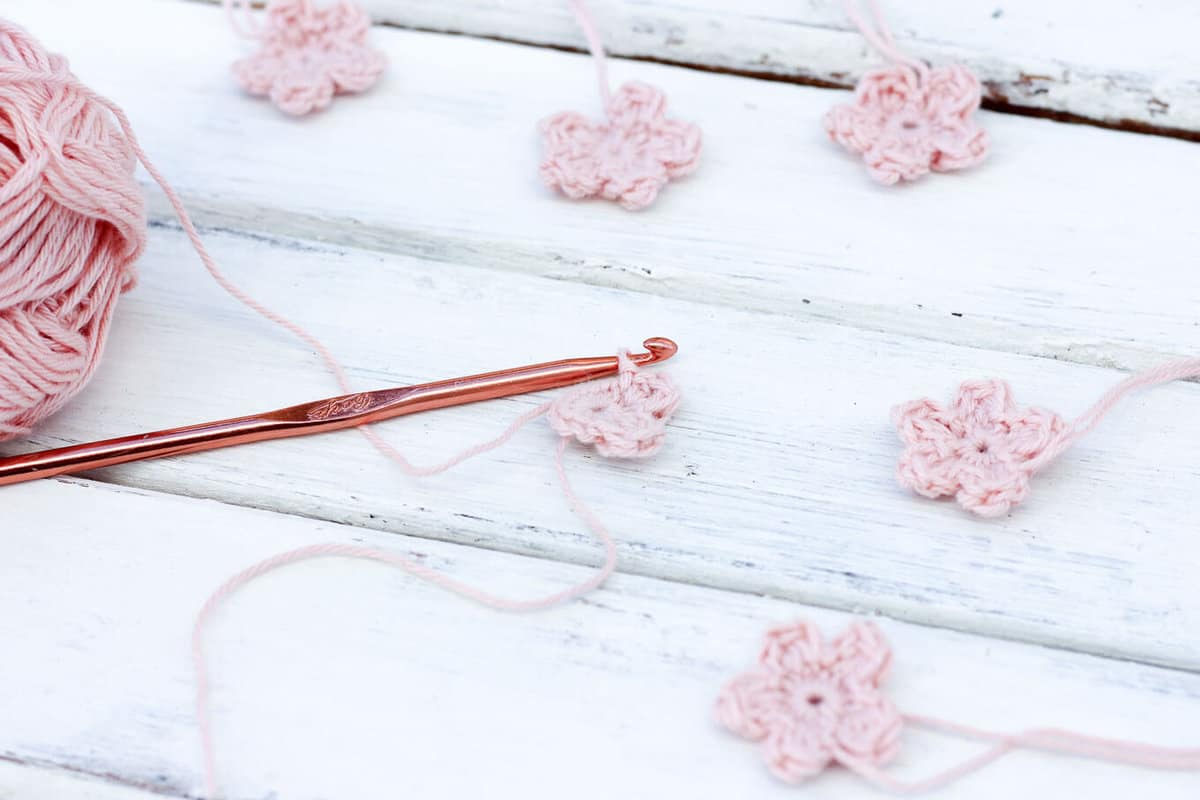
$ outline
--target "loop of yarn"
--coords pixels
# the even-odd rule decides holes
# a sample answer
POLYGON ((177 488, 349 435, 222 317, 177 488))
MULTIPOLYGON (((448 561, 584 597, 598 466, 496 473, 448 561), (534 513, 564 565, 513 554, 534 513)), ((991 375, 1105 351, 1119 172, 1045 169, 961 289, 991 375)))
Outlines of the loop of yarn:
POLYGON ((893 704, 879 689, 891 662, 891 652, 879 629, 871 622, 856 622, 831 642, 824 642, 818 628, 808 622, 770 629, 756 666, 728 683, 720 694, 716 707, 717 719, 732 732, 761 744, 768 769, 781 780, 795 784, 817 775, 831 764, 880 766, 891 761, 898 752, 902 719, 893 704))
POLYGON ((620 458, 646 457, 658 451, 664 440, 666 423, 677 408, 680 400, 679 392, 667 375, 639 370, 625 351, 619 354, 619 373, 616 379, 582 386, 556 401, 549 409, 548 422, 560 436, 576 438, 581 444, 592 445, 602 456, 620 458))
POLYGON ((603 523, 572 490, 562 458, 571 437, 592 446, 603 456, 622 458, 650 456, 662 447, 666 423, 679 404, 679 394, 667 375, 642 371, 625 352, 620 352, 618 377, 579 386, 519 417, 509 428, 492 440, 471 447, 435 466, 421 467, 402 461, 410 474, 433 475, 509 441, 524 425, 545 413, 560 438, 555 453, 555 467, 564 494, 570 506, 580 515, 604 548, 605 558, 601 567, 586 580, 543 597, 528 599, 508 599, 455 579, 410 558, 389 551, 338 543, 318 544, 295 549, 269 557, 235 574, 214 591, 199 611, 192 633, 193 664, 196 674, 195 712, 200 733, 206 798, 219 796, 215 748, 209 704, 209 679, 204 654, 204 629, 218 606, 231 595, 263 575, 289 565, 316 558, 345 557, 386 563, 471 601, 500 611, 523 612, 542 610, 570 601, 598 588, 614 573, 617 561, 616 544, 603 523))
POLYGON ((980 106, 982 91, 978 77, 963 64, 932 68, 899 53, 874 1, 871 5, 878 29, 873 29, 858 12, 856 1, 847 0, 847 12, 871 44, 895 62, 892 66, 868 72, 858 81, 852 104, 836 106, 825 115, 824 124, 829 137, 849 151, 861 155, 869 174, 882 184, 894 184, 901 180, 914 180, 929 172, 945 172, 973 166, 985 158, 990 144, 986 132, 977 125, 973 115, 980 106))
POLYGON ((134 179, 135 152, 107 112, 72 75, 64 58, 49 54, 20 29, 0 19, 0 373, 0 439, 20 435, 63 406, 91 377, 100 359, 118 296, 135 284, 135 263, 146 245, 146 215, 143 194, 134 179))
POLYGON ((756 666, 733 679, 720 691, 714 712, 718 722, 738 736, 760 743, 770 772, 787 783, 802 783, 834 764, 846 767, 873 785, 893 793, 915 794, 937 790, 990 764, 1015 749, 1026 748, 1154 769, 1200 770, 1200 749, 1163 747, 1132 741, 1101 738, 1084 733, 1047 728, 1004 734, 922 715, 901 713, 879 689, 890 668, 893 653, 878 627, 870 621, 856 621, 830 642, 825 642, 816 626, 803 620, 769 629, 756 666), (992 743, 990 748, 923 779, 899 780, 881 768, 898 755, 904 723, 943 733, 992 743))
POLYGON ((588 41, 595 63, 606 115, 604 120, 595 122, 576 112, 561 112, 543 121, 544 156, 539 169, 540 177, 548 188, 555 189, 572 199, 595 197, 616 201, 627 210, 638 210, 649 206, 668 182, 691 173, 697 168, 701 149, 701 134, 697 125, 666 118, 666 97, 659 89, 640 82, 625 83, 614 95, 609 94, 603 49, 589 12, 582 2, 575 0, 572 7, 588 41))
POLYGON ((1070 423, 1052 411, 1036 407, 1022 408, 1015 404, 1010 386, 1001 380, 965 381, 947 407, 925 397, 893 407, 892 420, 904 446, 897 473, 901 485, 929 498, 954 497, 962 507, 985 518, 1003 515, 1028 496, 1031 477, 1091 431, 1125 395, 1135 390, 1200 375, 1200 358, 1179 359, 1130 376, 1105 393, 1089 410, 1070 423))
MULTIPOLYGON (((240 85, 251 95, 268 97, 283 112, 298 116, 326 108, 336 94, 361 93, 370 88, 384 72, 386 60, 382 53, 368 45, 367 38, 371 22, 368 13, 352 0, 340 0, 327 8, 316 8, 311 0, 271 0, 266 10, 265 25, 249 32, 234 24, 243 35, 260 40, 261 46, 257 53, 234 63, 233 72, 240 85)), ((232 20, 231 0, 224 0, 232 20)))

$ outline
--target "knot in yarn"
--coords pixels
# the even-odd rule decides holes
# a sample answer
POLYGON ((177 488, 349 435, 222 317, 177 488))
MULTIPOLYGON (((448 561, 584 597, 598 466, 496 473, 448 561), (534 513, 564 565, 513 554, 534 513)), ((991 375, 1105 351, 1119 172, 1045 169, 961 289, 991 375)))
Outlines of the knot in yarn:
POLYGON ((49 54, 23 30, 0 19, 0 439, 21 434, 65 404, 86 382, 98 363, 118 296, 135 284, 134 264, 146 244, 146 215, 143 195, 134 178, 135 152, 105 102, 77 80, 63 57, 49 54))
POLYGON ((666 424, 678 406, 681 397, 673 382, 665 374, 643 371, 636 366, 625 351, 619 354, 619 373, 616 378, 581 386, 557 400, 550 406, 547 416, 551 426, 562 437, 573 437, 581 443, 594 446, 598 453, 606 457, 627 458, 651 456, 660 449, 664 440, 666 424))
POLYGON ((965 66, 957 65, 918 70, 907 64, 897 64, 890 67, 869 72, 857 83, 852 104, 835 106, 825 116, 825 128, 831 139, 850 151, 861 155, 870 175, 883 184, 893 184, 901 180, 913 180, 931 171, 944 172, 969 167, 981 162, 988 152, 989 142, 986 132, 972 118, 981 101, 981 85, 974 73, 965 66))
POLYGON ((902 723, 898 710, 879 688, 891 663, 891 650, 879 629, 871 622, 857 621, 828 643, 814 624, 802 621, 769 630, 756 666, 732 680, 723 688, 716 705, 717 720, 732 732, 752 741, 761 742, 768 769, 782 780, 796 784, 821 772, 825 767, 835 763, 854 768, 883 766, 897 754, 902 723))
POLYGON ((893 408, 892 419, 905 446, 898 466, 899 483, 927 497, 953 496, 962 507, 982 516, 999 516, 1027 497, 1031 475, 1063 449, 1071 433, 1071 426, 1055 412, 1035 407, 1017 408, 1008 383, 998 380, 964 382, 947 408, 929 399, 914 400, 893 408))
POLYGON ((597 196, 618 202, 627 210, 638 210, 649 206, 669 180, 687 175, 696 169, 701 149, 701 134, 697 125, 666 118, 666 97, 660 90, 643 83, 631 82, 622 85, 607 103, 605 122, 594 122, 577 112, 561 112, 542 122, 545 155, 540 167, 540 176, 545 184, 573 199, 597 196))
POLYGON ((367 38, 371 23, 368 13, 351 0, 341 0, 326 8, 315 8, 311 0, 271 0, 267 9, 265 27, 255 35, 261 42, 261 49, 254 55, 235 62, 233 72, 245 91, 257 96, 267 96, 284 113, 300 116, 327 107, 335 94, 364 92, 374 84, 387 65, 383 54, 368 45, 367 38))

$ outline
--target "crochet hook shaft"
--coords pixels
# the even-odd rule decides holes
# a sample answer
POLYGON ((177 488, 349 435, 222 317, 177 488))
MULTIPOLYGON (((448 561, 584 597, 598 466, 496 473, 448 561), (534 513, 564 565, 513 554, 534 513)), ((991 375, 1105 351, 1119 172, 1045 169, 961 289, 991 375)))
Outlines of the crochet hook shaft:
MULTIPOLYGON (((363 425, 407 414, 566 386, 618 373, 617 356, 566 359, 423 384, 343 395, 259 414, 35 452, 0 459, 0 486, 158 457, 184 454, 265 440, 293 437, 363 425)), ((644 340, 645 352, 629 355, 634 364, 645 365, 661 362, 675 354, 678 346, 670 339, 657 337, 644 340)))

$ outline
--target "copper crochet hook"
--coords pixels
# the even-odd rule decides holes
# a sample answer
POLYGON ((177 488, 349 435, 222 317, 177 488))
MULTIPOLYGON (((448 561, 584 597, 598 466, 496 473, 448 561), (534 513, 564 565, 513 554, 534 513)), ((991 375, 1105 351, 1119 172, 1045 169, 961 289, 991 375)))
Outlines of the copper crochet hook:
MULTIPOLYGON (((354 427, 412 413, 567 386, 618 373, 617 356, 567 359, 416 385, 350 394, 311 402, 259 414, 35 452, 0 459, 0 486, 158 457, 185 454, 272 439, 284 438, 354 427)), ((631 354, 630 359, 637 365, 655 364, 671 357, 678 349, 675 342, 661 336, 643 341, 647 352, 631 354)))

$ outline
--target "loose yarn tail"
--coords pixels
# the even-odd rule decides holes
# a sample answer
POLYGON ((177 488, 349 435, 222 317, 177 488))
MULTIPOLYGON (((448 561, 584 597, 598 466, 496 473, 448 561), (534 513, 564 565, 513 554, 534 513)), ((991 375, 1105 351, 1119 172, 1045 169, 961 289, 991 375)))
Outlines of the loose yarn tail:
POLYGON ((262 26, 254 19, 250 0, 222 0, 222 6, 231 28, 241 37, 251 39, 260 38, 262 26))
POLYGON ((849 765, 856 773, 880 788, 900 794, 920 794, 943 788, 983 768, 1018 749, 1034 750, 1144 768, 1166 770, 1200 770, 1200 748, 1175 748, 1155 746, 1141 742, 1104 738, 1071 731, 1049 728, 1033 729, 1014 734, 1003 734, 924 715, 905 714, 904 719, 911 724, 946 734, 993 743, 991 747, 959 764, 922 779, 907 781, 895 778, 870 763, 849 765))
MULTIPOLYGON (((543 610, 569 601, 588 593, 602 585, 615 572, 617 557, 615 542, 604 524, 573 490, 566 473, 564 459, 568 438, 560 436, 555 455, 555 467, 563 493, 570 505, 583 520, 604 549, 604 562, 589 578, 577 584, 539 598, 511 599, 474 587, 397 553, 369 547, 336 543, 324 543, 297 548, 267 558, 235 574, 214 591, 199 610, 192 632, 192 658, 196 676, 195 713, 200 734, 206 798, 213 800, 219 796, 214 740, 209 702, 209 678, 204 655, 203 633, 219 605, 243 587, 272 571, 303 561, 329 557, 364 559, 388 564, 450 592, 487 607, 506 612, 525 612, 543 610)), ((427 468, 417 468, 421 474, 434 474, 505 442, 526 423, 546 412, 547 404, 524 416, 496 439, 469 449, 442 464, 427 468)))
POLYGON ((598 85, 604 108, 607 110, 611 101, 611 93, 607 73, 606 57, 602 41, 593 17, 589 9, 582 0, 569 0, 569 4, 577 22, 587 41, 590 52, 594 60, 598 85))
POLYGON ((928 75, 928 68, 925 63, 906 54, 895 45, 894 38, 887 24, 877 0, 868 0, 868 6, 872 19, 868 20, 861 11, 857 0, 844 0, 844 7, 847 15, 870 45, 882 55, 890 60, 911 67, 922 80, 928 75))
POLYGON ((1119 402, 1134 391, 1188 378, 1200 377, 1200 358, 1186 358, 1172 361, 1128 377, 1108 390, 1096 403, 1073 422, 1068 431, 1042 453, 1033 466, 1034 471, 1045 467, 1089 433, 1108 415, 1119 402))

